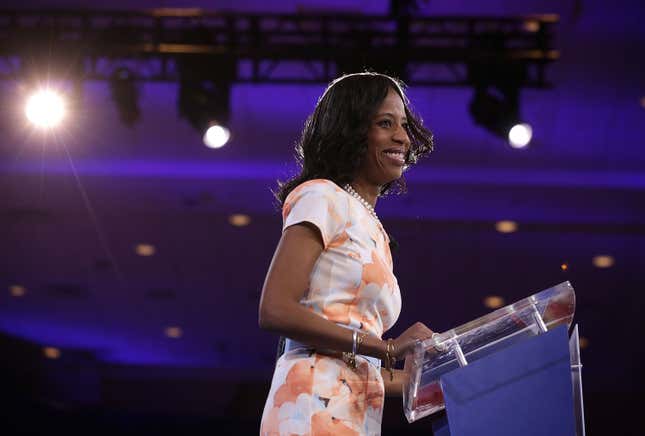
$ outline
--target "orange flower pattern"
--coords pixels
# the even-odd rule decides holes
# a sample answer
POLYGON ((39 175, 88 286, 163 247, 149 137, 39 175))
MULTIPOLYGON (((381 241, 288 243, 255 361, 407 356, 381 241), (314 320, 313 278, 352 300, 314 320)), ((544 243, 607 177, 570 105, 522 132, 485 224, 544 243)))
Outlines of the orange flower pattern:
MULTIPOLYGON (((396 322, 401 308, 401 296, 395 276, 386 232, 369 214, 361 203, 330 180, 316 179, 301 184, 290 193, 283 206, 283 230, 292 225, 304 222, 312 223, 320 230, 324 248, 311 273, 309 289, 300 303, 318 315, 340 325, 379 337, 396 322)), ((358 356, 356 369, 349 367, 340 359, 302 350, 292 350, 278 359, 261 423, 260 435, 380 435, 384 395, 384 387, 380 369, 358 356)))

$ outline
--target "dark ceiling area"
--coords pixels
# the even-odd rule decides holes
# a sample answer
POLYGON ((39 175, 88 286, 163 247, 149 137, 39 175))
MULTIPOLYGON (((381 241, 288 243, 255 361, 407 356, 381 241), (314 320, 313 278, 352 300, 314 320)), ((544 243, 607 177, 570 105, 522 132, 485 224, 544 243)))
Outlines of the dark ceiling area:
MULTIPOLYGON (((402 38, 388 1, 186 1, 119 0, 99 9, 89 1, 4 1, 0 13, 0 361, 1 434, 40 434, 54 430, 89 431, 95 434, 256 434, 276 357, 277 336, 258 329, 257 310, 264 278, 280 235, 281 215, 271 192, 298 170, 293 149, 304 123, 331 77, 368 66, 403 76, 412 106, 435 135, 436 150, 406 172, 407 193, 379 199, 375 212, 399 244, 393 263, 403 298, 402 315, 387 336, 395 336, 419 320, 441 333, 491 311, 487 297, 496 296, 506 305, 567 280, 576 290, 576 314, 582 340, 583 381, 588 434, 641 434, 637 412, 644 403, 642 328, 640 310, 645 304, 645 7, 638 1, 539 0, 421 1, 408 23, 411 37, 402 38), (470 110, 477 86, 493 83, 506 98, 508 66, 521 66, 524 81, 511 111, 533 127, 533 138, 526 148, 513 148, 470 110), (29 125, 24 115, 25 100, 35 83, 62 86, 73 99, 62 125, 43 134, 29 125), (203 113, 208 111, 227 124, 231 136, 225 147, 209 148, 203 143, 203 113), (226 101, 226 106, 183 106, 192 79, 208 84, 202 91, 226 101), (472 31, 481 25, 505 35, 508 47, 500 56, 499 39, 472 31), (121 103, 131 97, 139 107, 124 114, 112 87, 122 85, 121 103), (67 25, 39 27, 37 17, 59 17, 64 12, 67 25), (205 38, 196 22, 220 28, 214 39, 205 38), (85 42, 83 56, 66 49, 68 41, 85 42), (305 38, 305 48, 292 48, 293 38, 305 38)), ((382 434, 431 434, 430 419, 407 424, 398 398, 386 400, 382 434)))

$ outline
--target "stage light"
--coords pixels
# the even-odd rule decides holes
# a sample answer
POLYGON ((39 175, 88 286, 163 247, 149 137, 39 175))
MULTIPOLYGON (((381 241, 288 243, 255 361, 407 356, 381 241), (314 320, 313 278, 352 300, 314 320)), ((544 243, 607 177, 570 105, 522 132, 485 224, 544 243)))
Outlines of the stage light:
MULTIPOLYGON (((468 65, 468 76, 474 87, 474 93, 469 105, 469 111, 475 123, 509 142, 515 148, 525 147, 530 142, 532 134, 528 125, 524 123, 520 115, 520 89, 527 77, 527 66, 521 63, 493 61, 479 61, 468 65)), ((492 35, 488 38, 484 38, 479 42, 482 50, 501 50, 500 42, 492 35)))
POLYGON ((475 123, 483 127, 498 136, 508 140, 512 147, 517 149, 526 147, 530 142, 532 138, 532 127, 526 123, 520 122, 520 120, 516 93, 510 92, 502 92, 494 88, 492 89, 480 89, 476 91, 470 103, 469 108, 470 113, 475 123))
POLYGON ((112 98, 116 105, 121 121, 130 128, 140 119, 140 110, 138 101, 139 97, 139 89, 137 85, 134 72, 129 69, 124 67, 120 67, 115 70, 111 76, 109 82, 110 90, 112 98))
POLYGON ((46 129, 58 126, 64 118, 66 111, 66 105, 63 97, 55 91, 47 89, 43 89, 38 91, 28 98, 25 108, 25 113, 28 120, 36 127, 46 129))
POLYGON ((523 148, 527 146, 530 142, 532 138, 532 128, 529 124, 521 123, 513 126, 510 130, 508 135, 509 143, 513 148, 523 148))
POLYGON ((186 120, 202 135, 204 144, 211 148, 220 148, 229 141, 231 134, 228 124, 230 108, 230 98, 232 82, 236 74, 236 59, 223 56, 210 58, 206 60, 183 58, 178 65, 180 79, 178 100, 177 102, 179 115, 186 120))
POLYGON ((225 126, 229 116, 230 84, 215 83, 208 81, 193 82, 185 81, 180 84, 178 106, 179 114, 184 118, 197 130, 202 133, 204 145, 214 149, 219 148, 226 144, 230 138, 230 130, 225 126))
POLYGON ((215 149, 223 147, 228 141, 230 137, 230 133, 229 129, 225 127, 218 124, 214 124, 209 127, 206 131, 203 138, 205 145, 211 148, 215 149))

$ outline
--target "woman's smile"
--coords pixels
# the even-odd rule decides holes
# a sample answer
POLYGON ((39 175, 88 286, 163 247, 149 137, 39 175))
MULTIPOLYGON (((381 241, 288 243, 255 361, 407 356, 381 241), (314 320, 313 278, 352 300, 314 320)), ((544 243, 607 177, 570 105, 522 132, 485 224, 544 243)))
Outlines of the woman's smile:
POLYGON ((404 148, 392 148, 386 150, 382 152, 392 163, 398 166, 404 166, 406 162, 405 156, 406 152, 404 148))

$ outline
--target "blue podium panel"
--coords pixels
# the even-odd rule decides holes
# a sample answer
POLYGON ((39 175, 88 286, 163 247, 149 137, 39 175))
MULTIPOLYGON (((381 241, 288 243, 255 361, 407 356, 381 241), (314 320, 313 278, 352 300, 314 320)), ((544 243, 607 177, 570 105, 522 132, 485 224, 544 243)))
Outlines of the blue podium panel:
POLYGON ((525 340, 442 376, 441 383, 445 400, 450 436, 519 436, 575 436, 575 426, 569 349, 566 326, 561 326, 546 333, 525 340))

